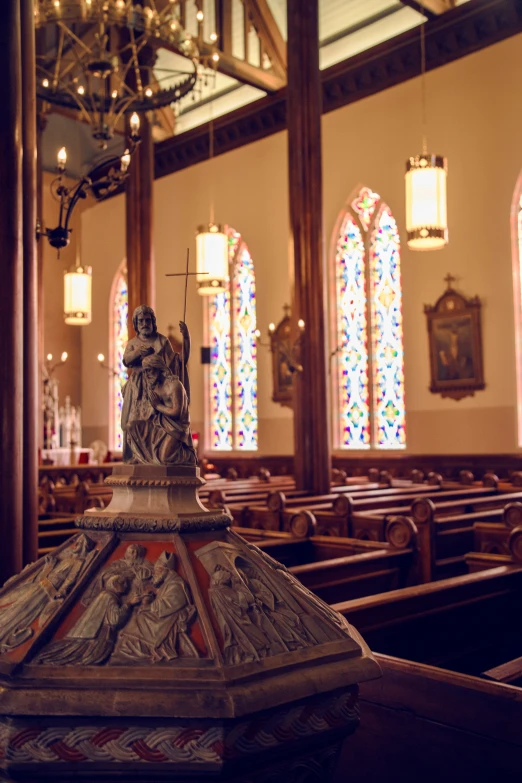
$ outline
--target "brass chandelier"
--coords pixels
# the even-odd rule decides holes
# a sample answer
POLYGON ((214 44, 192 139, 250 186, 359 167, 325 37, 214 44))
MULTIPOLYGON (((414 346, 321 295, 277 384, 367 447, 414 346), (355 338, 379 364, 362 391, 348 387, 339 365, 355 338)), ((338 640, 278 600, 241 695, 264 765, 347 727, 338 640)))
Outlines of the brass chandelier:
POLYGON ((175 103, 195 89, 199 76, 199 54, 196 42, 182 27, 177 16, 177 3, 171 1, 159 4, 159 0, 141 0, 141 5, 132 0, 35 0, 35 28, 42 31, 37 59, 37 94, 39 98, 66 109, 77 111, 92 127, 93 136, 104 149, 125 115, 150 111, 175 103), (164 48, 183 58, 178 69, 152 73, 157 48, 164 48))

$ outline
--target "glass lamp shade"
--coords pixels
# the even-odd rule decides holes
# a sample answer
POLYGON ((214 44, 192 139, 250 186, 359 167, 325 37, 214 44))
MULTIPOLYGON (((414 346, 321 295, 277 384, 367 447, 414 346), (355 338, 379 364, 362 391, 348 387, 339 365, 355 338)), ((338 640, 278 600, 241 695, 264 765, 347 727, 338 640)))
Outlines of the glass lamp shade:
POLYGON ((448 241, 446 191, 447 167, 447 160, 441 156, 431 155, 419 155, 409 159, 406 165, 405 183, 406 187, 406 222, 408 247, 414 250, 428 250, 442 248, 448 241))
POLYGON ((211 224, 207 227, 200 226, 196 237, 197 253, 197 270, 198 294, 205 296, 214 295, 226 291, 225 283, 228 278, 228 240, 226 234, 222 230, 221 226, 211 224))
POLYGON ((92 292, 92 271, 91 267, 83 267, 79 266, 72 269, 64 274, 64 315, 65 323, 71 325, 86 325, 91 322, 92 312, 91 306, 92 292))

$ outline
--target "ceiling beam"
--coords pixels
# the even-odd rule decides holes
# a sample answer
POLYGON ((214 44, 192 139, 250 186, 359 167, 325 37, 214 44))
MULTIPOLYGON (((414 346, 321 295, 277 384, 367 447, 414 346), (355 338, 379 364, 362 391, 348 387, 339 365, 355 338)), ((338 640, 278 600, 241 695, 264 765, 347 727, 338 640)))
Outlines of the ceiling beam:
MULTIPOLYGON (((220 58, 217 64, 217 70, 222 73, 239 81, 262 90, 268 93, 272 93, 276 92, 286 85, 286 80, 284 77, 271 71, 254 66, 242 60, 227 54, 220 52, 220 58)), ((210 56, 213 50, 205 44, 200 46, 200 53, 204 56, 210 56)))
POLYGON ((425 16, 429 19, 431 19, 456 7, 456 0, 399 0, 403 5, 412 8, 425 16))
POLYGON ((275 71, 286 77, 287 63, 287 47, 281 32, 266 0, 243 0, 245 11, 249 16, 262 42, 266 52, 271 61, 275 71))

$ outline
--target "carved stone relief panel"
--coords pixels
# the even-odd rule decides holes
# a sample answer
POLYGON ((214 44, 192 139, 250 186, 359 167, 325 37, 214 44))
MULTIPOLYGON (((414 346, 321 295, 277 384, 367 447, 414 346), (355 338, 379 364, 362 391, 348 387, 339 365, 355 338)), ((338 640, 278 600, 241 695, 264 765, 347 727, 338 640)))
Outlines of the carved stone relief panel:
POLYGON ((188 584, 179 572, 179 562, 172 544, 168 542, 141 543, 132 541, 122 543, 115 551, 112 559, 90 584, 66 628, 40 653, 37 663, 53 666, 72 665, 114 665, 171 663, 180 659, 195 659, 206 656, 206 649, 197 620, 197 613, 188 584))
POLYGON ((215 541, 196 550, 195 554, 209 575, 208 602, 221 637, 224 660, 229 665, 248 663, 272 656, 346 638, 348 634, 343 619, 304 588, 277 562, 277 571, 273 570, 274 560, 270 570, 263 568, 262 561, 256 559, 248 548, 221 541, 215 541))
POLYGON ((63 545, 39 560, 29 565, 19 574, 7 581, 0 593, 0 654, 9 656, 11 660, 21 660, 27 650, 26 643, 35 639, 49 622, 56 615, 111 536, 107 535, 97 539, 80 532, 63 545))

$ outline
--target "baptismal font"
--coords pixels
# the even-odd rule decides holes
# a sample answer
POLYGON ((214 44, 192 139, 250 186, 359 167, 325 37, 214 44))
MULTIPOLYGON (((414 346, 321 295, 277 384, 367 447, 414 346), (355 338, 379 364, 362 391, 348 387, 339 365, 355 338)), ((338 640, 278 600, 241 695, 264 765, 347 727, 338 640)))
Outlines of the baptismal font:
POLYGON ((189 330, 182 321, 183 356, 173 351, 167 338, 157 332, 155 314, 145 305, 134 311, 135 337, 130 340, 123 358, 131 373, 123 392, 124 461, 106 481, 113 487, 113 498, 106 510, 90 509, 76 519, 77 535, 9 580, 0 592, 0 768, 12 780, 194 781, 221 780, 251 783, 330 780, 340 746, 358 724, 357 683, 379 676, 379 668, 364 642, 347 621, 300 584, 284 567, 234 532, 228 512, 207 510, 197 496, 202 481, 191 437, 187 361, 190 350, 189 330))

